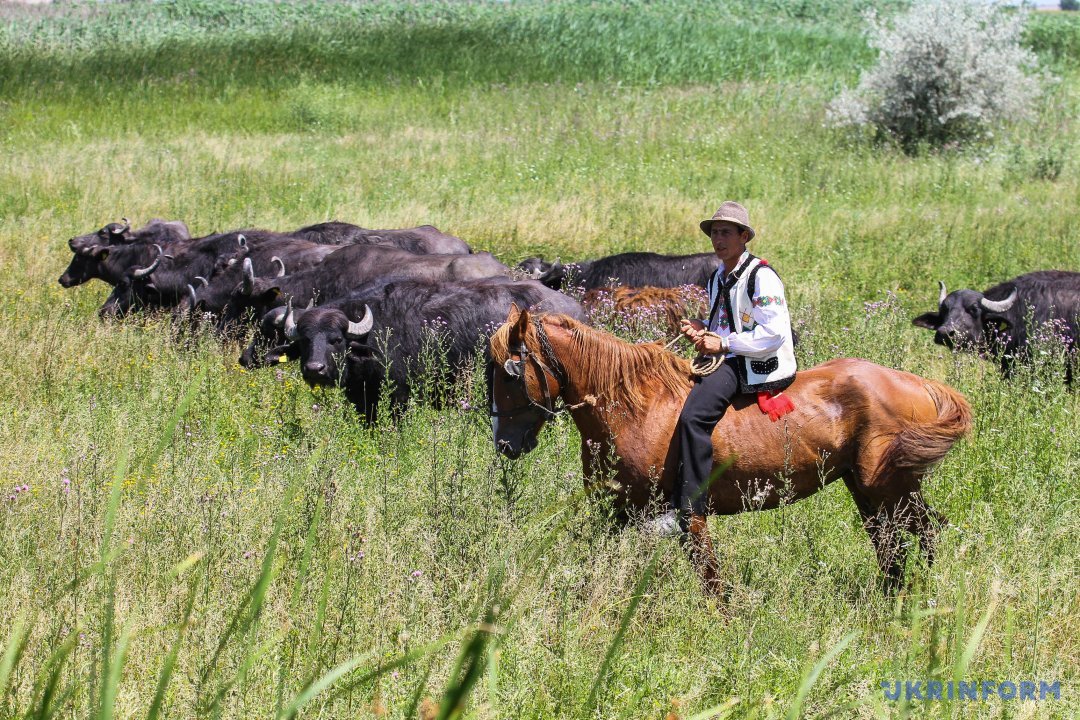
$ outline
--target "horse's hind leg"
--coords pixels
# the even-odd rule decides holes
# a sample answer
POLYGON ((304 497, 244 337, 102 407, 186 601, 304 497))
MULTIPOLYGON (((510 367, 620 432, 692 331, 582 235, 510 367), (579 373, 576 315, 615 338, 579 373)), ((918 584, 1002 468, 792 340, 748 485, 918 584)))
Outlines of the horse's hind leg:
POLYGON ((917 502, 921 510, 920 518, 918 526, 914 531, 920 542, 920 548, 928 568, 933 566, 935 555, 936 539, 939 530, 949 524, 946 516, 929 506, 920 490, 912 494, 913 502, 917 502))
POLYGON ((880 568, 885 577, 887 589, 894 590, 903 586, 903 570, 907 552, 904 533, 909 533, 919 539, 921 551, 929 568, 933 564, 936 536, 939 526, 946 524, 945 517, 928 506, 916 481, 915 489, 898 494, 876 492, 848 476, 845 481, 855 501, 866 529, 874 546, 880 568))
POLYGON ((898 540, 898 535, 889 519, 887 511, 859 488, 853 479, 845 478, 846 483, 854 499, 864 526, 874 547, 880 569, 886 579, 886 586, 891 590, 899 586, 902 579, 902 564, 899 558, 900 546, 898 540))

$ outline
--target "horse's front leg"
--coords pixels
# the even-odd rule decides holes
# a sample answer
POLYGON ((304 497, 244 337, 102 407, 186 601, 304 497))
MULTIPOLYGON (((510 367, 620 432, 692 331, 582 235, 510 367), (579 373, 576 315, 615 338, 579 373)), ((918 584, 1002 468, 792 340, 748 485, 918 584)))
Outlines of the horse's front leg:
POLYGON ((690 517, 688 525, 688 547, 691 561, 701 578, 705 590, 708 594, 718 598, 723 597, 723 589, 721 580, 718 560, 708 531, 706 515, 694 515, 690 517))

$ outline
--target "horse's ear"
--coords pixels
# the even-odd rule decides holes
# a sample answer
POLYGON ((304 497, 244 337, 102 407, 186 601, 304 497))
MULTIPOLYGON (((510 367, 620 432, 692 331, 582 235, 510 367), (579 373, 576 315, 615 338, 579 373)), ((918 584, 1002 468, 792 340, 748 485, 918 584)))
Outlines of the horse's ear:
POLYGON ((517 302, 512 302, 509 309, 508 315, 505 322, 509 324, 516 323, 521 312, 516 303, 517 302))
MULTIPOLYGON (((517 315, 516 319, 514 321, 514 331, 518 338, 522 338, 523 339, 528 329, 529 321, 529 314, 527 309, 522 309, 517 315)), ((513 309, 517 309, 515 304, 513 309)))

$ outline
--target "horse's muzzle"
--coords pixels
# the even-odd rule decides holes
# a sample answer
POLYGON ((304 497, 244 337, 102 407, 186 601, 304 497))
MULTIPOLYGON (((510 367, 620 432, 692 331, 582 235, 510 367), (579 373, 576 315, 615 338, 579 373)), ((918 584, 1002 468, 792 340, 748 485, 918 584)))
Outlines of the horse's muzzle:
POLYGON ((499 453, 511 459, 517 459, 522 455, 530 452, 536 448, 538 444, 538 437, 536 432, 529 430, 524 433, 520 441, 516 442, 508 439, 495 439, 495 447, 499 453))

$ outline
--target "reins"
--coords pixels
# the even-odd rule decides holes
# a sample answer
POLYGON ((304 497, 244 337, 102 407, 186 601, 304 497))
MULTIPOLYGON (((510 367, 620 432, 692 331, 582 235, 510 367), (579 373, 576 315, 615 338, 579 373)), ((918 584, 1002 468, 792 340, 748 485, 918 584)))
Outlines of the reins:
MULTIPOLYGON (((493 394, 493 378, 489 374, 487 413, 491 418, 512 417, 523 411, 535 410, 543 414, 546 422, 561 414, 596 404, 598 398, 588 394, 581 403, 566 404, 559 395, 552 394, 549 377, 555 380, 561 389, 568 382, 565 368, 557 357, 541 320, 535 317, 532 321, 540 347, 540 353, 531 352, 522 336, 515 351, 518 356, 517 361, 512 357, 507 358, 503 364, 503 369, 512 380, 521 382, 526 403, 501 411, 494 409, 493 394), (525 375, 529 362, 536 368, 542 395, 539 401, 530 395, 525 375)), ((700 355, 690 362, 692 375, 704 377, 716 371, 724 362, 724 355, 716 356, 700 355)), ((670 352, 684 335, 680 334, 663 346, 670 352)), ((494 363, 490 363, 489 373, 494 373, 494 363)), ((720 337, 708 331, 707 336, 720 337)))
MULTIPOLYGON (((698 377, 705 377, 716 371, 724 363, 724 356, 699 355, 691 361, 691 370, 692 374, 698 377)), ((676 336, 664 346, 665 350, 672 351, 679 340, 687 337, 681 333, 676 336)), ((705 333, 706 336, 719 337, 716 333, 710 331, 705 333)))
POLYGON ((492 417, 511 417, 522 411, 529 410, 537 410, 543 413, 545 421, 550 420, 559 415, 589 405, 596 405, 596 396, 588 395, 581 403, 556 405, 562 398, 552 394, 548 378, 552 378, 562 387, 566 386, 567 378, 565 369, 556 355, 541 321, 537 318, 532 321, 541 347, 539 355, 530 351, 523 338, 520 338, 517 352, 519 359, 508 358, 503 365, 504 369, 512 379, 521 381, 526 404, 502 411, 495 411, 492 399, 492 382, 488 381, 488 414, 492 417), (537 367, 543 394, 540 403, 531 397, 525 377, 526 364, 530 361, 537 367))

